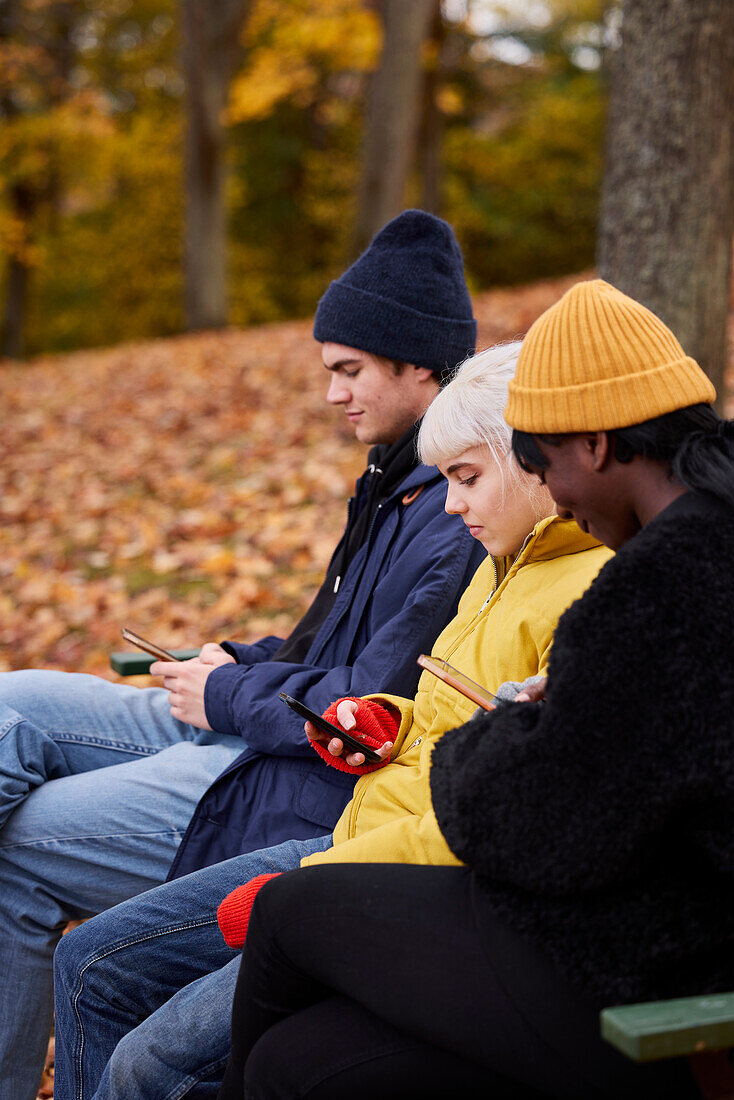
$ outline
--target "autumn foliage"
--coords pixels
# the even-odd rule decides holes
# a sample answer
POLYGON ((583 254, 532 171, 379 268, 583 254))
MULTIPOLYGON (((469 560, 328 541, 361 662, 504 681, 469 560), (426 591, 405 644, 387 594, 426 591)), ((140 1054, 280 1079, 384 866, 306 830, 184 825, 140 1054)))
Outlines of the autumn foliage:
MULTIPOLYGON (((344 521, 344 501, 366 457, 340 412, 324 405, 325 377, 308 322, 297 322, 177 338, 0 366, 4 412, 0 506, 0 668, 46 667, 109 674, 109 652, 124 648, 119 630, 125 624, 167 647, 193 647, 205 641, 287 633, 314 594, 344 521)), ((567 278, 481 296, 476 302, 482 345, 523 334, 535 318, 575 280, 567 278)))
POLYGON ((111 649, 120 648, 119 627, 129 625, 166 646, 193 646, 206 640, 286 631, 317 583, 341 525, 344 498, 363 457, 345 427, 324 407, 318 355, 307 323, 167 340, 5 368, 4 391, 10 431, 3 433, 1 649, 4 669, 33 665, 105 672, 111 649))

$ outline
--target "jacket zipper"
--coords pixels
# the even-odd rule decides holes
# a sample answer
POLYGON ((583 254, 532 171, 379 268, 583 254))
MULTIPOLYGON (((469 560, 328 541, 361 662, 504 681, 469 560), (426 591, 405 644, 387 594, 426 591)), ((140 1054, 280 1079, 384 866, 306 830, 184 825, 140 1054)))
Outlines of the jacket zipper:
MULTIPOLYGON (((365 545, 369 551, 372 536, 379 516, 385 502, 381 501, 377 506, 368 531, 365 545)), ((351 606, 351 597, 342 609, 338 618, 332 625, 328 637, 323 639, 319 653, 323 650, 323 647, 332 635, 335 628, 349 610, 351 606)), ((353 586, 352 591, 352 597, 358 589, 365 568, 369 559, 369 552, 365 554, 360 574, 353 586)), ((334 591, 337 592, 341 578, 340 576, 336 582, 334 591)))
POLYGON ((496 562, 493 556, 490 556, 492 563, 494 575, 494 583, 492 589, 477 613, 477 617, 482 613, 492 598, 498 586, 498 574, 496 562))
MULTIPOLYGON (((369 476, 366 491, 367 503, 374 488, 376 475, 383 476, 383 469, 374 464, 369 464, 366 472, 369 476)), ((346 551, 351 532, 355 497, 351 497, 348 506, 348 515, 344 549, 346 551)), ((333 588, 333 593, 337 595, 343 574, 340 572, 336 577, 333 588)), ((369 541, 375 516, 368 532, 367 543, 369 541)), ((376 511, 381 507, 381 503, 378 503, 376 511)))
MULTIPOLYGON (((497 570, 495 560, 492 556, 492 558, 495 580, 495 585, 477 613, 478 616, 484 611, 492 599, 497 589, 497 570)), ((512 570, 517 563, 532 536, 532 530, 526 537, 507 572, 504 579, 505 580, 509 577, 512 570)))
MULTIPOLYGON (((355 501, 355 497, 349 497, 347 512, 347 524, 343 538, 348 540, 348 533, 350 530, 352 523, 355 501)), ((337 575, 333 588, 334 594, 338 593, 341 580, 341 573, 337 575)))
MULTIPOLYGON (((379 502, 367 533, 367 537, 364 545, 369 549, 372 536, 384 505, 396 500, 400 505, 400 499, 396 491, 392 493, 384 500, 379 502)), ((317 660, 322 652, 324 647, 332 636, 335 629, 351 606, 351 597, 349 601, 342 609, 338 618, 333 623, 327 636, 323 638, 316 654, 312 655, 311 660, 317 660)), ((362 570, 358 579, 353 586, 352 596, 356 593, 363 573, 370 556, 367 552, 362 565, 362 570)), ((356 498, 350 498, 350 507, 356 498)))

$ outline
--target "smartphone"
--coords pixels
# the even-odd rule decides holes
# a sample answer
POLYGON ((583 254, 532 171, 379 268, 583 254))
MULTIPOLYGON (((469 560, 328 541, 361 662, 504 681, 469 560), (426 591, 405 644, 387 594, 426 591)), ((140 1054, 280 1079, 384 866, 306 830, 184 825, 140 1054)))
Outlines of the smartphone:
POLYGON ((344 748, 352 752, 359 752, 363 754, 367 763, 378 763, 383 760, 379 755, 360 741, 354 736, 344 731, 339 727, 328 721, 301 702, 283 692, 279 692, 279 696, 287 705, 304 719, 309 721, 321 732, 331 737, 337 737, 342 741, 344 748))
POLYGON ((443 659, 421 654, 416 661, 419 665, 455 689, 485 710, 489 711, 493 710, 496 699, 494 695, 443 659))
POLYGON ((179 661, 182 660, 165 649, 137 635, 126 628, 122 628, 121 633, 123 638, 130 643, 157 659, 164 661, 179 661))

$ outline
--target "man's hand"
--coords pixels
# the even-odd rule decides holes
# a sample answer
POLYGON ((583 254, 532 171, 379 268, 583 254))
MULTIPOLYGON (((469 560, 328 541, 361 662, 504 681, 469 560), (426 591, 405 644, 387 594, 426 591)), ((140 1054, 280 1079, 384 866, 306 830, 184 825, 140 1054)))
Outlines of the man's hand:
POLYGON ((547 681, 547 677, 535 683, 530 685, 521 692, 515 698, 514 702, 536 702, 545 701, 545 694, 547 681))
POLYGON ((201 729, 210 730, 211 728, 206 718, 204 703, 204 693, 206 681, 216 666, 202 662, 198 657, 187 661, 177 662, 156 661, 150 666, 151 675, 163 677, 163 685, 169 692, 170 710, 172 717, 201 729))
MULTIPOLYGON (((341 757, 344 752, 343 742, 337 737, 331 737, 327 734, 322 733, 313 726, 311 722, 307 721, 304 727, 306 734, 310 740, 318 742, 326 747, 327 751, 335 757, 341 757)), ((357 705, 353 700, 346 699, 339 702, 337 709, 337 717, 340 725, 347 731, 354 728, 356 724, 354 716, 357 710, 357 705)), ((365 761, 364 754, 359 752, 349 752, 344 757, 347 763, 354 767, 363 765, 365 761)), ((388 759, 393 746, 393 741, 387 741, 380 748, 373 750, 383 759, 388 759)))
POLYGON ((235 658, 229 654, 217 643, 206 643, 202 648, 198 656, 198 660, 203 664, 210 666, 217 667, 229 663, 236 663, 235 658))

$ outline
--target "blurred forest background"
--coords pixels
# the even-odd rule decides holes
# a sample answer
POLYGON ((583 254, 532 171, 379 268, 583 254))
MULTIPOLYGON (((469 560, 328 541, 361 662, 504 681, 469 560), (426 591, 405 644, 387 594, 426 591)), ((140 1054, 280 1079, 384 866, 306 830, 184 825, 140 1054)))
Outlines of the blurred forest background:
MULTIPOLYGON (((403 186, 389 179, 374 120, 387 115, 413 137, 405 145, 405 201, 439 213, 453 223, 463 247, 472 290, 587 269, 593 261, 601 172, 605 45, 615 33, 615 4, 601 0, 458 0, 365 2, 344 0, 210 0, 206 26, 186 25, 187 4, 172 0, 0 0, 0 235, 6 254, 0 273, 5 354, 36 354, 159 336, 225 322, 238 326, 309 316, 324 288, 395 210, 382 211, 375 187, 403 186), (207 185, 208 155, 220 140, 225 149, 226 307, 220 287, 196 306, 184 293, 185 270, 208 259, 186 257, 185 211, 207 185), (199 114, 200 146, 186 156, 187 111, 189 136, 199 114)), ((216 228, 204 221, 211 259, 217 248, 216 228)))

